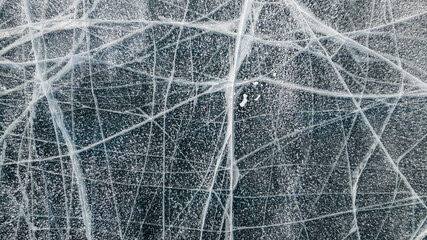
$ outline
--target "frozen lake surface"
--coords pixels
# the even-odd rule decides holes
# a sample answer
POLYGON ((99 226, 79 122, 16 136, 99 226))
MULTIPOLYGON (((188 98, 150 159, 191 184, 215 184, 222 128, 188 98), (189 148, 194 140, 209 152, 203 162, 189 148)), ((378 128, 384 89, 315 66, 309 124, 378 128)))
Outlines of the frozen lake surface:
POLYGON ((423 0, 347 0, 343 1, 296 0, 266 1, 244 0, 0 0, 0 239, 335 239, 391 239, 424 240, 427 234, 427 3, 423 0))

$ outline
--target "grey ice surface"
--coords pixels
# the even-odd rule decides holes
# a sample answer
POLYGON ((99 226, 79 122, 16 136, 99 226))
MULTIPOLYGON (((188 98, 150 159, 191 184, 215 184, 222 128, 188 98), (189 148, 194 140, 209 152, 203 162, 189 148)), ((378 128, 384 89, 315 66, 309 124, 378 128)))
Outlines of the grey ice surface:
POLYGON ((393 239, 424 240, 427 233, 427 0, 289 0, 267 1, 243 0, 0 0, 0 239, 357 239, 393 239))

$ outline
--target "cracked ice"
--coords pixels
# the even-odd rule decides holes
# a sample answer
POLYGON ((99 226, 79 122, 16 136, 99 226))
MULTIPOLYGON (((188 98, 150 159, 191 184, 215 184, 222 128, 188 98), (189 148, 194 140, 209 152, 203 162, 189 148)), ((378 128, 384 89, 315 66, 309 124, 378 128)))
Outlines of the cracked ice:
POLYGON ((64 0, 0 0, 0 235, 2 239, 399 239, 423 240, 427 235, 427 58, 427 3, 421 0, 320 1, 306 0, 257 1, 253 0, 64 0))

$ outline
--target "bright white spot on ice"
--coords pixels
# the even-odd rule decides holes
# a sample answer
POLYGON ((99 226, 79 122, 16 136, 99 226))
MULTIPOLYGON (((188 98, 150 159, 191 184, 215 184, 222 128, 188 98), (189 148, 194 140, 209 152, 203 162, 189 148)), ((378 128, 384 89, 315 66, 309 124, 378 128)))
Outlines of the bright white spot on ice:
POLYGON ((248 101, 247 99, 248 95, 247 94, 243 94, 243 99, 241 103, 239 105, 242 107, 244 107, 248 101))

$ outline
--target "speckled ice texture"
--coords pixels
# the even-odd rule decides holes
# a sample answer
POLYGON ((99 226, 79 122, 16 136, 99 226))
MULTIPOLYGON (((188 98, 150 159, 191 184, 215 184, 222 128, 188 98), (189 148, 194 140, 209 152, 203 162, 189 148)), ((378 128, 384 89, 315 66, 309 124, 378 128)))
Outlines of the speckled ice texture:
POLYGON ((213 239, 256 240, 261 239, 334 240, 385 239, 425 240, 427 232, 427 0, 421 0, 152 0, 0 0, 0 239, 70 239, 106 240, 139 239, 213 239))

